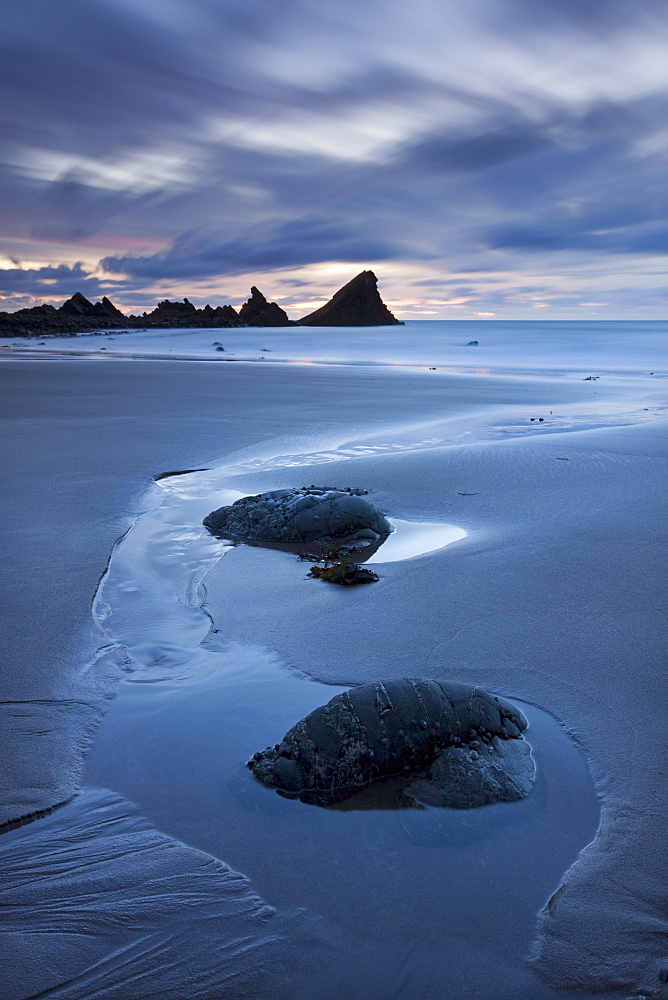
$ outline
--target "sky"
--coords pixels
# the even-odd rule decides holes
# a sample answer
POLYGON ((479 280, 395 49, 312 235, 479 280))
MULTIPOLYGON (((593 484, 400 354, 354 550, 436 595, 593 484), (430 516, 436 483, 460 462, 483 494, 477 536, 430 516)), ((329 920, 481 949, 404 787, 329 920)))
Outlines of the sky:
POLYGON ((375 270, 383 299, 401 319, 665 319, 668 300, 668 5, 665 0, 173 0, 22 0, 4 7, 0 49, 1 138, 0 147, 0 309, 8 311, 46 301, 58 304, 77 290, 94 299, 106 294, 125 311, 151 309, 160 298, 188 298, 196 304, 242 304, 253 283, 296 318, 313 310, 363 268, 375 270))

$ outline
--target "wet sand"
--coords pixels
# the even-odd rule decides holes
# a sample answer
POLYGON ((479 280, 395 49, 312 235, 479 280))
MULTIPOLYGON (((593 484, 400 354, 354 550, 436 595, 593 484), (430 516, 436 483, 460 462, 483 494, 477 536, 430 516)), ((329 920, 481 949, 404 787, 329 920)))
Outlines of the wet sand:
MULTIPOLYGON (((5 673, 2 710, 10 736, 4 748, 17 762, 10 768, 4 818, 11 820, 68 798, 78 787, 83 750, 126 669, 121 649, 95 660, 103 635, 90 623, 90 603, 116 537, 161 496, 149 477, 168 470, 204 467, 225 468, 228 488, 247 493, 310 482, 366 487, 387 514, 410 522, 448 522, 464 529, 467 537, 419 558, 376 565, 380 583, 348 592, 304 578, 304 565, 284 554, 239 546, 224 556, 209 573, 205 610, 218 630, 206 638, 207 652, 229 657, 229 643, 266 648, 284 665, 331 686, 405 674, 462 679, 538 706, 563 723, 590 767, 604 811, 601 833, 565 874, 565 883, 540 920, 527 967, 469 932, 458 969, 431 953, 428 937, 402 955, 406 975, 396 996, 418 999, 450 973, 450 983, 489 996, 551 997, 554 990, 624 995, 638 986, 655 987, 656 969, 668 956, 664 906, 665 751, 655 734, 665 734, 661 578, 665 564, 665 538, 661 538, 666 421, 658 420, 615 427, 614 414, 653 403, 628 381, 596 385, 607 426, 584 430, 593 413, 592 384, 560 378, 464 376, 359 368, 106 361, 102 364, 52 361, 4 364, 7 465, 17 472, 6 485, 7 581, 5 603, 12 668, 5 673), (529 414, 549 414, 554 424, 531 428, 529 414)), ((114 744, 113 725, 123 728, 122 695, 114 704, 91 757, 91 781, 118 775, 113 791, 140 801, 142 779, 152 788, 156 780, 138 748, 134 779, 124 786, 124 744, 114 744)), ((315 924, 275 931, 262 979, 218 986, 233 996, 279 996, 290 947, 303 954, 315 924)), ((301 900, 282 898, 270 868, 247 871, 223 819, 221 837, 192 844, 243 870, 252 888, 278 909, 278 923, 301 900)), ((152 820, 166 836, 188 844, 207 828, 207 809, 179 809, 173 788, 152 820)), ((118 992, 103 993, 104 978, 75 985, 68 949, 63 945, 59 996, 138 996, 123 962, 109 968, 118 992)), ((360 927, 351 941, 329 913, 317 947, 358 969, 360 927)), ((40 822, 66 826, 72 805, 4 838, 4 848, 39 856, 40 822)), ((190 688, 163 676, 161 684, 146 685, 144 712, 158 714, 190 688), (148 689, 159 689, 153 709, 148 689)), ((379 975, 363 995, 389 996, 383 974, 383 938, 363 943, 379 975)), ((20 916, 20 895, 13 897, 12 956, 25 955, 30 915, 20 916)), ((36 972, 11 987, 17 1000, 50 986, 36 972)), ((295 975, 316 996, 314 967, 301 966, 295 975)), ((61 915, 36 935, 48 951, 61 915)), ((204 965, 198 996, 218 995, 204 965)), ((559 886, 557 876, 538 895, 537 912, 559 886)), ((254 951, 266 937, 253 929, 254 951)), ((230 941, 244 937, 235 925, 230 941)))

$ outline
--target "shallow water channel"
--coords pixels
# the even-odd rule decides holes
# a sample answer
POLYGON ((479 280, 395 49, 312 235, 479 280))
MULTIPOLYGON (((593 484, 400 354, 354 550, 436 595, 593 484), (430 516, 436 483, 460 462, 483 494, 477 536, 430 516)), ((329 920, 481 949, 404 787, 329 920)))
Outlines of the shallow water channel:
MULTIPOLYGON (((134 663, 98 733, 87 762, 85 784, 109 787, 131 800, 161 831, 218 857, 250 878, 255 889, 274 907, 293 910, 302 906, 327 918, 356 939, 401 942, 401 946, 438 947, 440 955, 484 948, 519 966, 531 945, 537 916, 582 848, 594 838, 599 822, 599 805, 584 757, 556 720, 534 706, 518 703, 531 724, 526 734, 537 766, 537 780, 528 799, 470 810, 373 808, 368 801, 330 810, 283 799, 254 780, 244 764, 254 752, 277 742, 295 722, 345 688, 322 684, 287 667, 271 649, 269 640, 259 633, 257 644, 240 643, 226 633, 224 620, 213 622, 205 604, 207 573, 233 547, 209 535, 201 525, 203 515, 243 494, 212 488, 212 474, 202 472, 161 480, 161 503, 139 518, 115 550, 95 604, 96 616, 115 644, 126 647, 134 663)), ((395 532, 369 562, 413 558, 464 538, 466 533, 453 525, 415 525, 394 520, 395 532)), ((302 586, 330 586, 299 578, 302 586)))

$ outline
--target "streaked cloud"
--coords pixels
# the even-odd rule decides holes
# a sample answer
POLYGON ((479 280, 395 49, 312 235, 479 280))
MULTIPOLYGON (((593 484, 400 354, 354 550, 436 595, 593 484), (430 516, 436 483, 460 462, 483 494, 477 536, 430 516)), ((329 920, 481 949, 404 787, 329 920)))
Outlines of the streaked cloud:
POLYGON ((652 277, 668 251, 668 207, 665 194, 668 9, 663 1, 489 0, 339 1, 334 7, 309 0, 287 0, 280 7, 265 0, 69 0, 68 4, 26 0, 6 10, 0 46, 0 78, 3 90, 0 205, 3 221, 0 253, 22 256, 27 244, 40 265, 0 269, 8 307, 43 297, 47 286, 71 294, 84 281, 138 301, 170 288, 228 291, 253 272, 266 275, 290 299, 302 281, 302 301, 326 297, 322 266, 378 266, 403 312, 470 310, 469 314, 577 309, 661 313, 666 304, 652 277), (427 296, 417 281, 456 282, 466 273, 465 290, 427 296), (607 273, 618 291, 604 295, 607 273))

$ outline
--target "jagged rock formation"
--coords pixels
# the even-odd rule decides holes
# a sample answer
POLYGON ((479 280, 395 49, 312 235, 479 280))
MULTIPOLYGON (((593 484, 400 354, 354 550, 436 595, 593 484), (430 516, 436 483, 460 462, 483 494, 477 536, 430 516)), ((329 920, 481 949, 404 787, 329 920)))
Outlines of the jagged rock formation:
POLYGON ((158 328, 216 328, 237 327, 245 325, 240 319, 233 307, 229 305, 219 306, 214 309, 208 304, 199 310, 185 297, 183 302, 164 300, 158 303, 157 307, 149 313, 143 313, 141 317, 132 316, 128 317, 128 325, 132 326, 158 328))
POLYGON ((376 780, 399 776, 402 780, 398 805, 423 804, 468 808, 519 799, 528 795, 535 773, 529 746, 521 736, 528 722, 514 705, 479 688, 456 682, 403 678, 361 685, 335 697, 297 723, 275 747, 255 754, 248 764, 255 778, 283 795, 319 805, 331 805, 341 802, 376 780))
POLYGON ((229 539, 260 544, 295 546, 304 545, 317 554, 344 547, 348 549, 367 546, 387 537, 392 530, 391 524, 376 507, 362 497, 363 490, 305 487, 297 489, 274 491, 242 498, 209 514, 202 523, 213 533, 229 539))
MULTIPOLYGON (((48 304, 19 310, 13 313, 0 312, 0 336, 35 337, 71 335, 110 329, 208 328, 251 327, 282 327, 295 325, 277 303, 268 301, 254 285, 250 297, 237 313, 231 305, 197 308, 185 297, 182 302, 163 300, 152 311, 137 315, 124 315, 106 296, 94 304, 78 291, 58 309, 48 304)), ((364 271, 337 292, 325 306, 298 322, 302 325, 331 326, 363 326, 400 324, 383 303, 377 291, 377 279, 372 271, 364 271)))
POLYGON ((60 307, 60 312, 68 316, 99 317, 102 319, 126 319, 123 315, 111 302, 105 295, 101 301, 94 304, 84 297, 81 293, 77 292, 60 307))
POLYGON ((381 299, 377 287, 377 278, 372 271, 366 270, 359 274, 335 293, 328 303, 309 315, 297 321, 298 325, 317 326, 356 326, 403 325, 387 308, 381 299))
POLYGON ((274 302, 268 302, 264 295, 253 285, 251 291, 251 296, 240 309, 239 316, 244 325, 255 327, 278 327, 294 325, 283 309, 274 302))
POLYGON ((70 335, 100 329, 116 329, 128 326, 128 320, 113 304, 106 296, 100 301, 94 304, 78 291, 58 309, 48 304, 22 309, 12 313, 0 313, 0 335, 30 337, 56 335, 70 335))
POLYGON ((226 305, 213 308, 208 304, 202 309, 198 309, 186 298, 181 302, 161 301, 153 311, 139 315, 126 316, 105 296, 95 305, 78 291, 58 309, 48 304, 19 310, 13 313, 0 313, 0 336, 42 337, 46 336, 73 335, 97 330, 189 327, 196 328, 220 328, 246 326, 232 306, 226 305))

